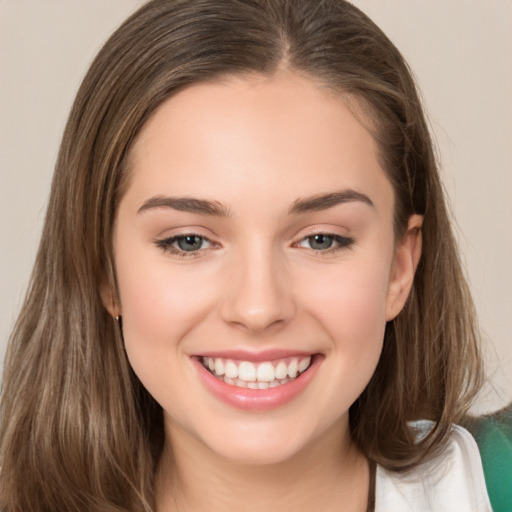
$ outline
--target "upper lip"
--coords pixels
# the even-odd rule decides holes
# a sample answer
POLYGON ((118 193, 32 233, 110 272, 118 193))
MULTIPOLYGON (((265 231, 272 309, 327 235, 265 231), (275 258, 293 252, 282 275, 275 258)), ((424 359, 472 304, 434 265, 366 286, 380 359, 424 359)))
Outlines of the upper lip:
POLYGON ((309 352, 300 350, 278 349, 269 349, 257 351, 253 351, 242 349, 234 349, 230 350, 208 351, 196 355, 196 357, 203 357, 218 358, 254 362, 259 362, 276 360, 291 357, 305 357, 312 356, 314 352, 309 352))

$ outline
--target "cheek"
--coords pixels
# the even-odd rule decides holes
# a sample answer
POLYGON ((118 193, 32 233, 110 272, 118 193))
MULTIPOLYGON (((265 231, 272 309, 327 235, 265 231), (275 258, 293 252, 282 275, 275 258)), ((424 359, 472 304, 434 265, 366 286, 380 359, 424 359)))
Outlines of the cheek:
POLYGON ((176 360, 176 353, 183 349, 182 341, 191 330, 204 319, 211 306, 215 284, 199 272, 188 272, 186 266, 179 268, 162 262, 161 254, 157 252, 157 258, 149 257, 142 253, 138 255, 132 252, 128 258, 121 257, 117 258, 116 265, 123 322, 123 331, 127 353, 135 369, 138 360, 152 360, 151 366, 158 365, 158 361, 168 357, 167 365, 176 360))
POLYGON ((361 261, 348 265, 333 266, 332 270, 317 274, 315 280, 308 283, 304 282, 305 289, 301 295, 308 301, 308 307, 327 329, 347 342, 357 339, 361 342, 367 340, 371 342, 382 334, 386 323, 386 301, 388 281, 388 266, 378 259, 374 261, 361 261))
POLYGON ((374 257, 356 258, 347 265, 333 266, 332 270, 318 275, 314 285, 308 295, 302 295, 308 299, 307 307, 331 341, 331 349, 334 356, 332 362, 337 366, 332 370, 347 382, 352 383, 346 391, 353 394, 348 401, 354 400, 362 391, 373 374, 381 353, 386 323, 386 301, 389 271, 389 265, 376 255, 374 257))
POLYGON ((329 352, 325 362, 329 369, 327 373, 328 377, 322 384, 325 393, 317 399, 325 408, 331 411, 333 418, 342 410, 346 410, 361 394, 373 375, 381 354, 386 323, 385 309, 387 290, 387 269, 383 266, 354 265, 350 268, 340 269, 318 277, 308 296, 307 308, 330 341, 329 352))

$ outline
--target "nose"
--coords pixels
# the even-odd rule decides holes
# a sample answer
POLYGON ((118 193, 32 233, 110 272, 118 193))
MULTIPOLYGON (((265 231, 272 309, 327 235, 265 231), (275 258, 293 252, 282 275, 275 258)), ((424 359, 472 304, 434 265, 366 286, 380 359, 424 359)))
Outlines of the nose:
POLYGON ((261 333, 275 327, 285 325, 294 317, 296 309, 293 293, 285 262, 269 248, 265 249, 261 247, 257 250, 247 251, 243 254, 234 255, 234 260, 229 272, 228 282, 226 283, 223 302, 221 308, 221 314, 225 322, 242 328, 253 334, 261 333))

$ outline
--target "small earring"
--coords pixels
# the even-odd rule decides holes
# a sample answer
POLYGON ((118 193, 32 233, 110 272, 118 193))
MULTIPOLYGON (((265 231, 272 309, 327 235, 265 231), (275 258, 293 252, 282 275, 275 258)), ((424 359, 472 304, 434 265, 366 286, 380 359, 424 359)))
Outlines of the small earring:
POLYGON ((122 316, 120 315, 115 316, 114 318, 118 324, 121 331, 122 331, 122 316))

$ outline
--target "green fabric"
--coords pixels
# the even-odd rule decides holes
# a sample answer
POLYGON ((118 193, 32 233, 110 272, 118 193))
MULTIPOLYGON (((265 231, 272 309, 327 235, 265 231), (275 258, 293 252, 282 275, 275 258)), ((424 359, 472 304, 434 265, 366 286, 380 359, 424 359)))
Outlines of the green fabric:
POLYGON ((484 416, 471 421, 466 425, 476 440, 480 451, 487 488, 492 507, 494 512, 512 512, 512 405, 493 415, 484 416))

